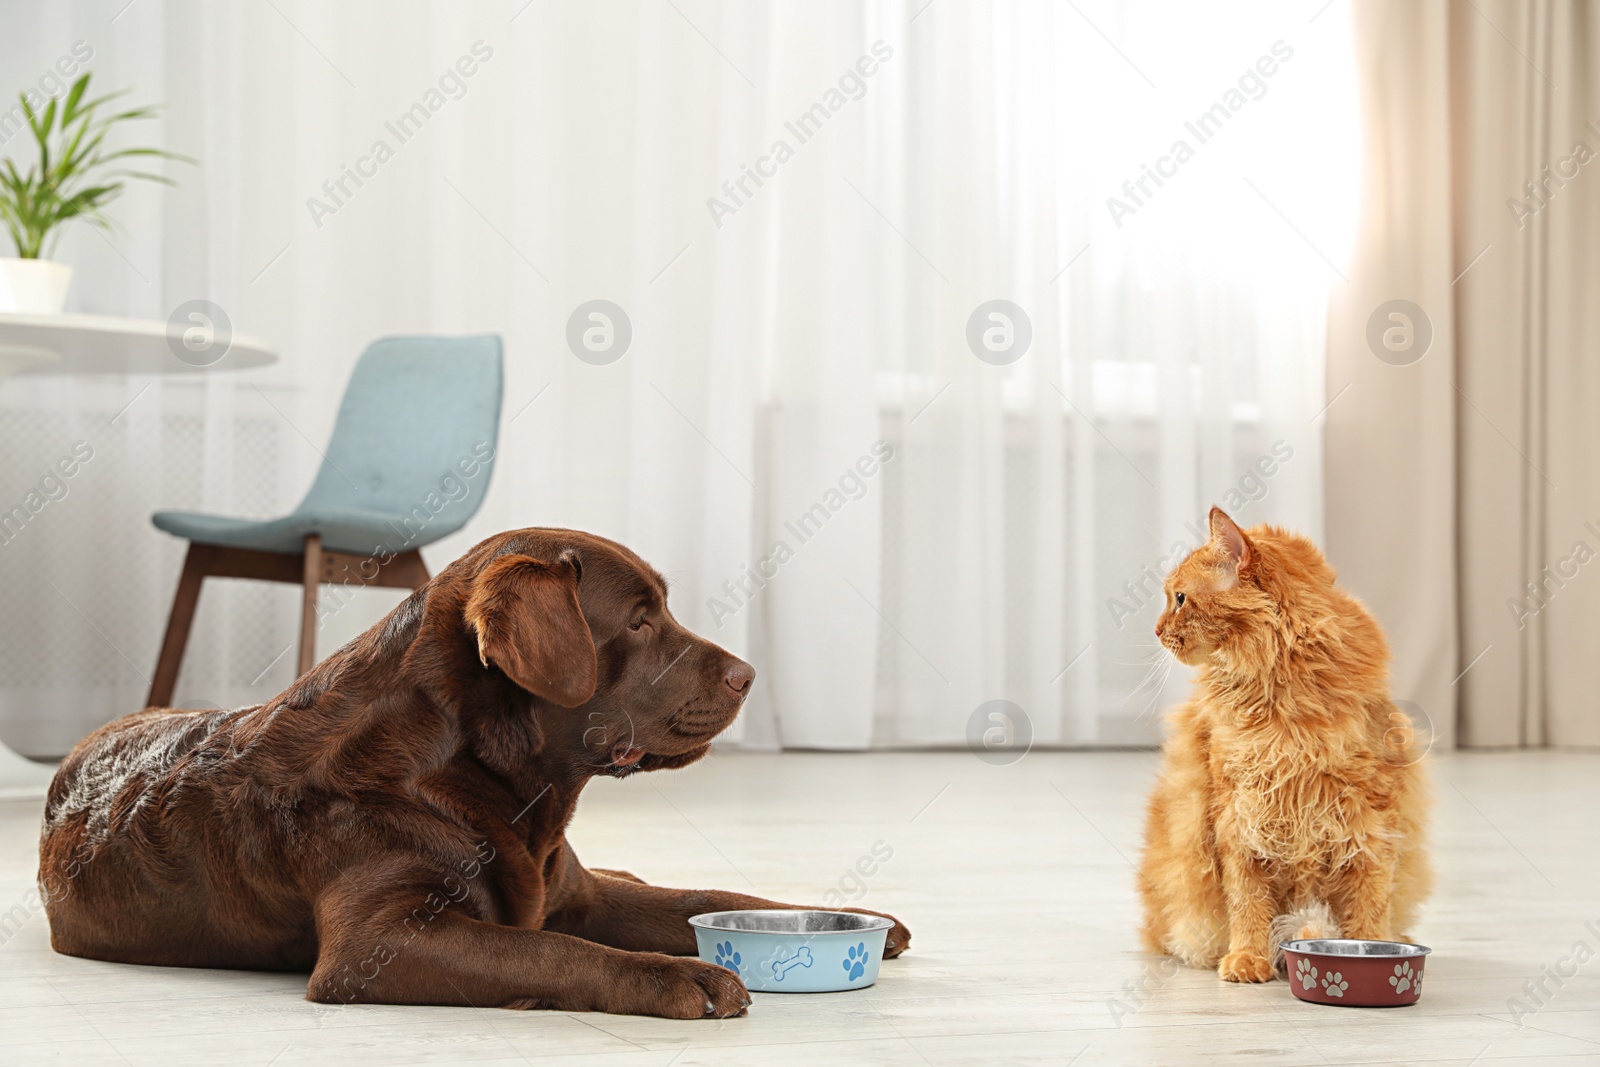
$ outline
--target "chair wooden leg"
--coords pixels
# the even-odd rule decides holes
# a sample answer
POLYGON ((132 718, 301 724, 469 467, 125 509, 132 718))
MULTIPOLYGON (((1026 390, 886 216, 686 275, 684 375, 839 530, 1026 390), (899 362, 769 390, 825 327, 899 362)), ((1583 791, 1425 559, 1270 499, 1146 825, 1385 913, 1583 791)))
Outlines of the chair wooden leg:
POLYGON ((210 546, 191 543, 188 548, 184 564, 174 597, 164 638, 147 697, 146 706, 161 707, 170 706, 204 579, 208 571, 211 553, 210 546))
POLYGON ((302 676, 314 666, 316 661, 316 644, 318 587, 322 577, 323 557, 320 535, 313 534, 306 536, 302 565, 303 599, 297 677, 302 676))

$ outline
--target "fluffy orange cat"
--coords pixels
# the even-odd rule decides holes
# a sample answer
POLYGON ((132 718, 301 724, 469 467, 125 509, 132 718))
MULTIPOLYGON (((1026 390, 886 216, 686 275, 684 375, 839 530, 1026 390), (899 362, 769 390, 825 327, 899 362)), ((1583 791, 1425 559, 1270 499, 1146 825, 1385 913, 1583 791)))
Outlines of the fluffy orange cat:
POLYGON ((1166 603, 1155 633, 1179 661, 1198 668, 1194 698, 1173 713, 1162 772, 1148 804, 1145 853, 1138 878, 1145 908, 1144 947, 1215 969, 1225 981, 1260 982, 1273 977, 1277 942, 1281 937, 1330 936, 1392 940, 1405 938, 1432 881, 1423 840, 1428 800, 1421 751, 1408 718, 1389 700, 1387 642, 1378 624, 1359 601, 1336 586, 1336 576, 1316 546, 1304 537, 1265 524, 1242 531, 1220 508, 1210 512, 1210 541, 1190 554, 1165 581, 1166 603))

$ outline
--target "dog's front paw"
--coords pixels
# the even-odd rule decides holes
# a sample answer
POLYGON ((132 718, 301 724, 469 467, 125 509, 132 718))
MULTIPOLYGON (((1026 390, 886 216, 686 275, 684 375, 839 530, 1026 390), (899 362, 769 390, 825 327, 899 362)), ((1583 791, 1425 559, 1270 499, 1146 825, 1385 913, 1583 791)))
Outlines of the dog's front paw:
POLYGON ((624 1009, 625 1013, 646 1014, 683 1019, 714 1018, 719 1019, 745 1015, 752 1000, 741 979, 731 970, 691 958, 667 958, 650 965, 649 981, 643 984, 649 991, 644 1003, 624 1009))
POLYGON ((1269 981, 1274 973, 1270 960, 1266 957, 1252 952, 1241 951, 1229 953, 1222 958, 1217 969, 1218 976, 1226 981, 1249 983, 1257 983, 1269 981))
POLYGON ((893 959, 904 953, 909 947, 911 936, 909 929, 892 915, 858 908, 847 908, 842 910, 857 914, 870 915, 888 919, 895 924, 888 932, 882 959, 893 959))

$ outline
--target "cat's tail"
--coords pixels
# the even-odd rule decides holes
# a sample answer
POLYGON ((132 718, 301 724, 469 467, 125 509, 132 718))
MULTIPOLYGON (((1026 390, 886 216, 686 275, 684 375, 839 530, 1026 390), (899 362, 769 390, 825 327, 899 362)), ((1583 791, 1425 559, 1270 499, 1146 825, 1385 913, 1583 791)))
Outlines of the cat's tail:
POLYGON ((1341 930, 1328 905, 1323 902, 1314 902, 1273 918, 1270 928, 1271 961, 1275 970, 1280 974, 1286 973, 1287 968, 1284 954, 1280 946, 1285 941, 1301 939, 1317 939, 1340 938, 1341 930))

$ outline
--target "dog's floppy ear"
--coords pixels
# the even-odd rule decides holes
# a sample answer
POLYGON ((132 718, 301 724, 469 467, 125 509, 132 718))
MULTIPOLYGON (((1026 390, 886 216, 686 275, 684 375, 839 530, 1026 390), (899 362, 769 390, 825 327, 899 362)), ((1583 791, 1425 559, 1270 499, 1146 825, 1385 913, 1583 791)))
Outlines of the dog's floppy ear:
POLYGON ((493 664, 525 690, 563 707, 577 707, 592 698, 597 684, 597 660, 592 634, 579 606, 578 589, 582 565, 570 549, 552 563, 521 554, 505 554, 490 561, 476 577, 464 611, 465 622, 476 632, 480 659, 486 666, 493 664))

